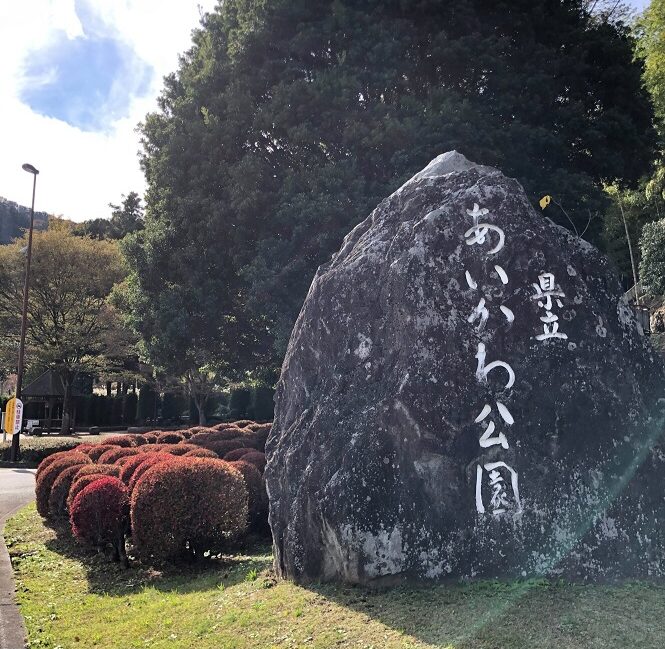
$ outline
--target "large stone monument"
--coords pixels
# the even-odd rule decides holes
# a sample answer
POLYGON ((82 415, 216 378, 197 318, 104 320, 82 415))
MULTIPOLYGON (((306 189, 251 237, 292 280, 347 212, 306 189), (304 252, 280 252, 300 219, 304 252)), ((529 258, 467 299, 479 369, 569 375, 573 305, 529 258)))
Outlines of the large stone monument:
POLYGON ((278 574, 301 581, 331 579, 362 583, 398 580, 548 575, 593 579, 665 575, 665 453, 657 446, 663 429, 664 369, 622 297, 620 284, 608 261, 593 247, 534 210, 520 185, 492 168, 475 165, 454 151, 440 156, 386 200, 345 238, 341 251, 319 269, 293 331, 278 387, 275 421, 268 444, 266 476, 278 574))

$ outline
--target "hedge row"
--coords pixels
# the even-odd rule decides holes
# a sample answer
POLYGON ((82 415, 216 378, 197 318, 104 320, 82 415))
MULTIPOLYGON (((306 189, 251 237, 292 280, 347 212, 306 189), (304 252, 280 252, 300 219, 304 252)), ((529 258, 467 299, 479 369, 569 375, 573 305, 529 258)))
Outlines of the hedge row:
POLYGON ((74 449, 57 453, 44 459, 38 467, 36 479, 37 510, 49 522, 68 521, 72 534, 78 539, 91 545, 112 548, 114 560, 127 562, 126 543, 130 542, 134 554, 145 560, 170 560, 221 553, 250 530, 263 532, 267 530, 267 495, 262 474, 265 466, 264 446, 271 425, 242 420, 209 428, 197 427, 177 432, 152 431, 142 435, 111 436, 101 444, 81 444, 74 449))

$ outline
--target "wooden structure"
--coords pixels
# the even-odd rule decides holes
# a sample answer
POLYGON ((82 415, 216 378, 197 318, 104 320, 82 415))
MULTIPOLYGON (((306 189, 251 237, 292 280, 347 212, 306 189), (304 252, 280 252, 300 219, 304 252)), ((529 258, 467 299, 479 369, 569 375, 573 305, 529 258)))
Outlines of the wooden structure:
MULTIPOLYGON (((59 431, 61 424, 65 389, 60 375, 53 370, 47 370, 29 384, 23 388, 22 395, 25 404, 24 419, 39 419, 41 428, 48 434, 55 426, 59 431)), ((89 381, 88 377, 80 377, 72 387, 72 427, 75 426, 77 398, 86 395, 85 383, 89 381)))

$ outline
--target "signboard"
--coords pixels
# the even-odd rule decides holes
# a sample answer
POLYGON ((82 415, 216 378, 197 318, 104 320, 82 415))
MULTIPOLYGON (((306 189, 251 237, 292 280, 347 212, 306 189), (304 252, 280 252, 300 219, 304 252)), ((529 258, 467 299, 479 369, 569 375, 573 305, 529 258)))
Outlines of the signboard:
POLYGON ((9 434, 14 434, 20 432, 22 426, 23 412, 23 403, 20 399, 12 398, 7 403, 6 407, 4 427, 5 431, 9 434))

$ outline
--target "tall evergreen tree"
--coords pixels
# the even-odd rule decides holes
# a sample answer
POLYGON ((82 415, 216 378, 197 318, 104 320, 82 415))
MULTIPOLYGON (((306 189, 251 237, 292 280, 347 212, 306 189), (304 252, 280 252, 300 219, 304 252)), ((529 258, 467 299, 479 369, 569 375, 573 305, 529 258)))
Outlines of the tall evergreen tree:
MULTIPOLYGON (((194 311, 221 289, 241 297, 237 306, 269 319, 278 359, 317 266, 328 259, 346 233, 382 199, 439 153, 455 148, 477 162, 494 165, 521 180, 534 202, 544 194, 553 194, 583 230, 589 211, 600 212, 604 204, 600 181, 617 178, 634 183, 648 167, 654 143, 651 107, 641 84, 641 66, 633 61, 631 35, 626 27, 589 14, 586 1, 573 0, 226 0, 205 18, 176 74, 167 77, 158 112, 148 115, 143 126, 143 166, 148 181, 146 231, 132 257, 139 288, 142 273, 163 274, 165 294, 201 284, 194 311), (158 253, 177 256, 178 261, 170 267, 158 253)), ((567 226, 567 217, 552 210, 551 216, 567 226)), ((589 235, 599 236, 597 220, 589 235)))

